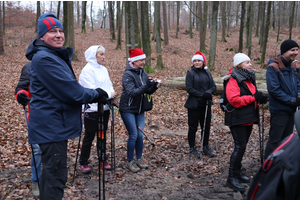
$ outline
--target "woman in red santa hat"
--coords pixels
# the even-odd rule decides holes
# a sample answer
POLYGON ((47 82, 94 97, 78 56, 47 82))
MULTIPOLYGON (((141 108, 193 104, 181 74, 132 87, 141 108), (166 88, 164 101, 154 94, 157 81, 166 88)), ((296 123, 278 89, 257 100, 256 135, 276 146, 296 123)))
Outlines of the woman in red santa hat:
POLYGON ((123 75, 122 82, 123 90, 120 101, 119 110, 123 121, 126 127, 129 136, 127 144, 127 168, 133 172, 137 172, 141 169, 147 169, 148 165, 144 161, 142 156, 143 150, 143 133, 137 129, 138 125, 143 131, 145 122, 145 113, 142 109, 142 97, 144 93, 151 94, 155 92, 160 85, 160 81, 154 80, 148 78, 148 74, 143 70, 145 64, 145 60, 146 56, 142 50, 138 48, 134 49, 129 49, 129 61, 127 64, 125 71, 123 75), (136 153, 136 162, 134 159, 134 150, 136 153))
MULTIPOLYGON (((188 93, 188 97, 186 102, 184 106, 188 109, 188 127, 189 125, 188 134, 188 140, 190 149, 188 154, 196 158, 201 159, 201 156, 196 149, 195 142, 195 138, 198 126, 199 120, 202 131, 204 126, 205 116, 206 114, 206 120, 204 136, 202 144, 203 144, 203 154, 209 157, 214 157, 214 155, 210 148, 208 144, 209 140, 211 117, 212 94, 216 91, 216 86, 211 74, 207 69, 206 64, 206 57, 200 52, 198 50, 192 58, 193 65, 186 75, 186 90, 188 93), (205 111, 207 107, 207 112, 205 111)), ((202 138, 203 133, 201 133, 202 138)))

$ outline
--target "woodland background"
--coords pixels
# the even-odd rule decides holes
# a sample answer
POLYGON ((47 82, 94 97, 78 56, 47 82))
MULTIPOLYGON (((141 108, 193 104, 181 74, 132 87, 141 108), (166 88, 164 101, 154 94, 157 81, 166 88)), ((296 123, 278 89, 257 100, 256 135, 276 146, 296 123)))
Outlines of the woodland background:
MULTIPOLYGON (((163 80, 162 87, 158 89, 154 96, 154 108, 146 114, 145 132, 156 144, 155 149, 145 140, 144 156, 151 168, 135 174, 126 169, 126 153, 127 133, 117 109, 115 109, 116 174, 106 172, 106 199, 244 199, 247 194, 236 193, 225 186, 230 156, 233 148, 233 141, 228 129, 223 122, 224 114, 218 106, 219 96, 215 95, 213 98, 215 105, 213 106, 215 129, 211 126, 210 146, 215 150, 215 143, 217 139, 219 156, 209 160, 205 155, 201 160, 196 160, 188 156, 187 128, 187 111, 183 106, 187 97, 186 91, 167 87, 163 84, 173 77, 185 77, 187 71, 192 65, 191 58, 198 49, 207 55, 209 69, 214 76, 220 76, 222 71, 232 67, 233 57, 237 52, 244 52, 251 57, 254 71, 264 73, 268 59, 277 55, 282 41, 289 38, 299 42, 299 2, 254 2, 215 1, 211 2, 168 1, 160 2, 100 2, 101 6, 96 7, 96 2, 77 1, 73 2, 49 1, 32 2, 25 5, 20 2, 2 1, 0 12, 0 75, 2 87, 0 89, 2 103, 0 107, 0 199, 33 199, 30 190, 30 146, 27 139, 27 131, 23 108, 16 101, 14 91, 24 64, 28 61, 25 56, 28 45, 36 36, 36 21, 40 15, 46 12, 54 12, 63 23, 66 37, 66 45, 75 48, 75 54, 72 64, 77 78, 85 64, 84 51, 91 45, 102 44, 106 49, 106 66, 119 98, 122 91, 121 79, 124 72, 128 48, 141 47, 146 54, 149 76, 163 80)), ((69 141, 68 163, 69 173, 64 199, 98 199, 99 192, 98 183, 98 166, 96 148, 92 149, 91 160, 92 173, 88 175, 81 174, 77 167, 75 184, 71 185, 78 142, 78 137, 69 141)), ((260 164, 259 151, 258 126, 254 127, 243 161, 243 169, 247 175, 254 176, 260 164)), ((264 122, 265 142, 268 138, 269 120, 269 111, 264 108, 264 122)), ((201 149, 200 130, 197 136, 197 148, 201 149)), ((108 151, 112 143, 108 142, 108 151)))

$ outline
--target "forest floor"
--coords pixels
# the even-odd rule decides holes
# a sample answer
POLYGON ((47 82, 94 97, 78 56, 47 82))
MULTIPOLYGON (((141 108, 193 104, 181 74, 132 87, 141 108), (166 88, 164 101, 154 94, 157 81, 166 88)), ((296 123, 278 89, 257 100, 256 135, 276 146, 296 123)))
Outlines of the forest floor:
MULTIPOLYGON (((188 154, 189 149, 187 138, 187 111, 183 106, 187 97, 187 91, 165 87, 164 83, 153 96, 154 100, 154 109, 146 113, 145 133, 153 140, 156 146, 152 147, 148 141, 144 139, 144 157, 150 168, 136 173, 130 172, 126 167, 126 154, 127 132, 117 109, 115 112, 115 142, 116 168, 115 173, 109 171, 105 172, 105 191, 106 199, 164 199, 244 199, 247 193, 236 192, 225 186, 228 173, 229 160, 233 147, 233 141, 228 127, 224 126, 224 115, 218 104, 219 96, 213 96, 214 104, 213 109, 216 135, 219 155, 210 159, 206 155, 200 160, 192 158, 188 154)), ((16 27, 7 30, 5 38, 5 55, 0 57, 0 75, 2 86, 0 90, 2 103, 0 107, 0 152, 1 156, 0 165, 0 199, 36 199, 31 193, 30 146, 27 139, 27 131, 23 108, 15 100, 14 91, 18 81, 22 67, 27 61, 25 54, 27 47, 36 35, 33 28, 16 27)), ((81 34, 79 29, 75 29, 75 34, 77 60, 72 63, 77 78, 86 63, 84 57, 84 51, 91 45, 102 44, 106 49, 106 65, 115 89, 120 96, 122 89, 121 78, 124 72, 126 60, 125 43, 125 34, 122 35, 122 50, 115 50, 116 42, 111 40, 109 30, 88 30, 86 34, 81 34)), ((194 29, 194 38, 190 38, 182 28, 176 40, 174 31, 169 31, 169 45, 163 45, 162 55, 165 68, 148 75, 165 81, 172 77, 185 77, 187 71, 192 65, 191 58, 199 48, 199 35, 194 29)), ((90 158, 92 170, 91 174, 85 175, 80 172, 78 163, 74 186, 72 185, 73 173, 78 143, 78 137, 68 141, 68 162, 69 174, 63 199, 99 199, 98 175, 98 166, 96 149, 94 144, 90 158)), ((238 49, 238 28, 232 28, 226 38, 227 42, 220 42, 221 35, 218 33, 215 68, 211 73, 216 76, 220 75, 222 70, 232 68, 233 58, 236 52, 226 50, 229 48, 238 49)), ((242 170, 249 176, 253 177, 260 165, 260 156, 258 128, 255 124, 242 163, 242 170)), ((280 42, 276 43, 276 31, 270 30, 265 63, 279 52, 279 44, 288 37, 287 31, 283 29, 280 36, 280 42)), ((253 37, 252 43, 252 57, 253 69, 258 72, 264 72, 257 63, 260 59, 261 54, 259 50, 258 38, 253 37)), ((266 109, 264 119, 265 143, 268 139, 269 121, 270 114, 266 109)), ((216 148, 213 127, 211 127, 210 145, 214 152, 216 148)), ((156 66, 155 42, 152 42, 152 67, 156 66)), ((196 141, 197 149, 201 149, 200 130, 198 130, 196 141)), ((110 156, 110 138, 108 138, 107 150, 110 156)), ((209 50, 209 32, 206 39, 207 50, 209 50)), ((295 29, 293 34, 299 35, 299 29, 295 29)), ((248 190, 250 184, 245 184, 248 190)), ((247 53, 246 48, 243 53, 247 53)))

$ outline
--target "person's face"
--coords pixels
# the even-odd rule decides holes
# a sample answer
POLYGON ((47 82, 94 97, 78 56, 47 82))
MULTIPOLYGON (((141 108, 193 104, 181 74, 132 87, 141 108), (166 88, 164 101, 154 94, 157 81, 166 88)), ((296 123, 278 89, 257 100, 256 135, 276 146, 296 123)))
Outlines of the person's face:
POLYGON ((65 38, 63 30, 60 28, 53 28, 44 34, 40 39, 44 41, 44 42, 52 47, 57 48, 62 48, 65 40, 65 38))
POLYGON ((204 62, 201 60, 194 60, 193 63, 196 69, 197 68, 203 68, 204 62))
POLYGON ((282 54, 283 58, 287 61, 294 61, 297 55, 298 55, 298 51, 299 51, 298 47, 293 47, 295 48, 292 48, 286 52, 282 54))
POLYGON ((252 69, 252 65, 250 60, 246 60, 248 61, 243 61, 245 62, 241 63, 241 67, 244 69, 246 69, 250 71, 252 69))
POLYGON ((103 51, 99 51, 96 55, 97 63, 101 65, 104 63, 105 59, 105 53, 103 51))
POLYGON ((140 60, 134 61, 133 65, 137 68, 143 68, 145 64, 145 59, 140 60))

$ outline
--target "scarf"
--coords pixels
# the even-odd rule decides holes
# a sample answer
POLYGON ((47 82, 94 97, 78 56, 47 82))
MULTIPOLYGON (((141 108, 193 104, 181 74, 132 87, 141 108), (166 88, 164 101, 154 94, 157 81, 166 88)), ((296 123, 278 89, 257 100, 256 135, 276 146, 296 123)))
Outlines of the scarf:
POLYGON ((248 82, 253 82, 255 79, 255 73, 252 69, 251 71, 246 69, 238 69, 234 68, 233 67, 231 76, 236 79, 238 83, 240 83, 246 80, 250 81, 248 82))

